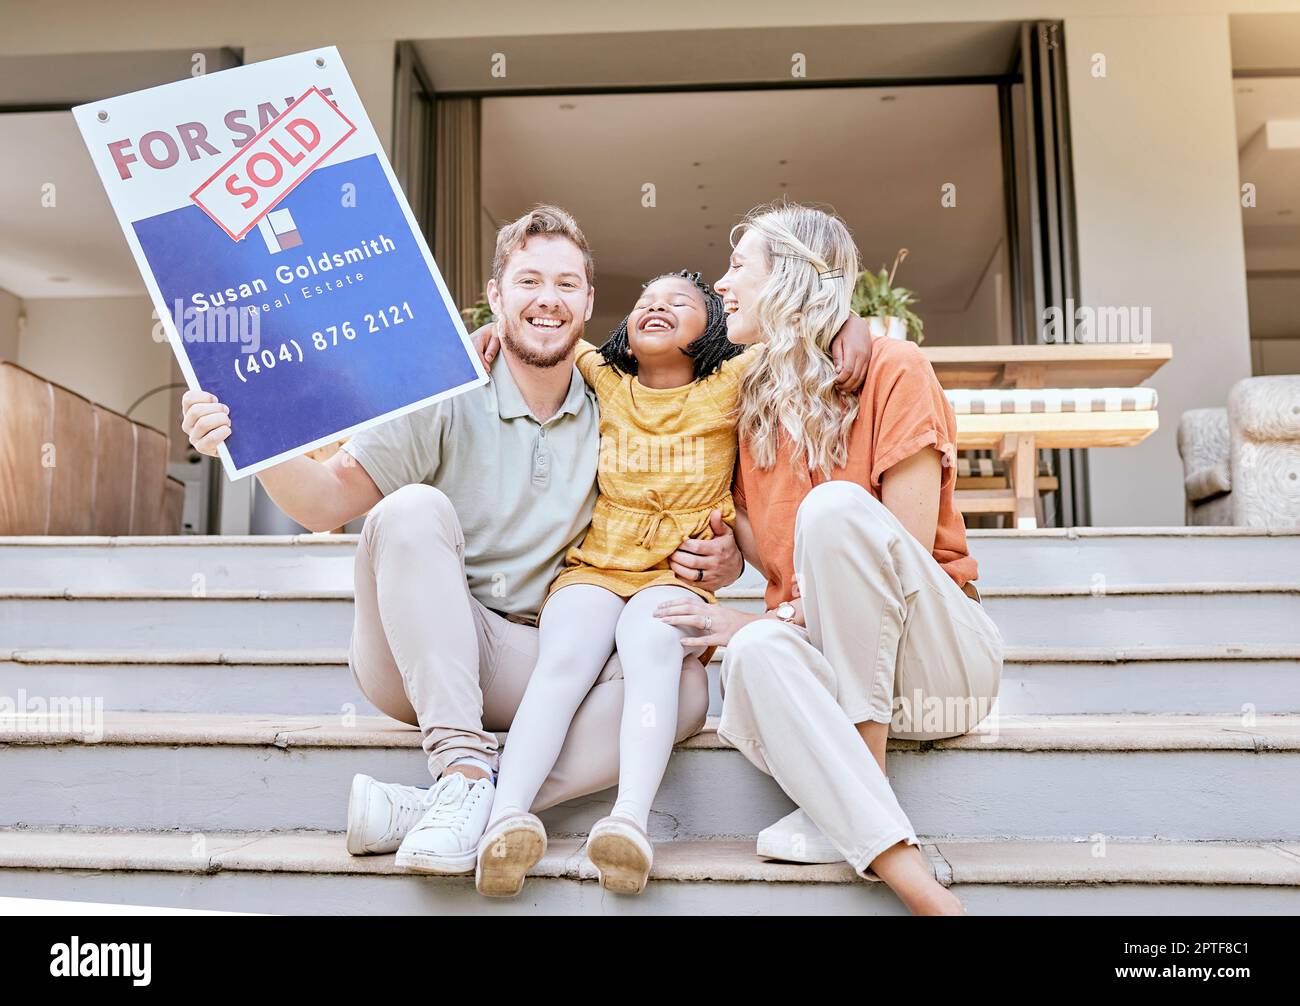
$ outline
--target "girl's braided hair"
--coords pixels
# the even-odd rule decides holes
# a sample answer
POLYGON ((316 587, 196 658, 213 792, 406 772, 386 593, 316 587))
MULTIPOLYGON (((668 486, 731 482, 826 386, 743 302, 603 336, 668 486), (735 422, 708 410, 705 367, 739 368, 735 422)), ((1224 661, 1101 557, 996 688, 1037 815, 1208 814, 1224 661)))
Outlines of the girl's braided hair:
MULTIPOLYGON (((644 284, 643 289, 660 279, 672 277, 686 279, 700 291, 706 307, 706 323, 703 333, 687 345, 682 351, 693 360, 695 380, 699 380, 716 372, 725 361, 741 354, 747 347, 732 342, 727 338, 726 319, 722 299, 702 277, 700 272, 682 270, 657 276, 644 284)), ((599 350, 606 364, 619 373, 634 375, 638 374, 638 362, 631 352, 628 333, 628 316, 599 350)))

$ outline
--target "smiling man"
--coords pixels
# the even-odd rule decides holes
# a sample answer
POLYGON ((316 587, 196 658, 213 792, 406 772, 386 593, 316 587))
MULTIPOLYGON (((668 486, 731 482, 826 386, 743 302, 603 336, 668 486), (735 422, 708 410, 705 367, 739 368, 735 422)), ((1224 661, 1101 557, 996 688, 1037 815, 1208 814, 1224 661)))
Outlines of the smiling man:
MULTIPOLYGON (((376 707, 395 719, 419 726, 434 785, 424 788, 355 777, 349 805, 347 847, 354 855, 398 851, 397 865, 425 873, 473 872, 478 842, 491 809, 498 758, 496 732, 508 730, 532 674, 537 654, 536 615, 568 549, 584 537, 595 505, 600 423, 595 398, 573 366, 574 352, 594 303, 594 267, 585 237, 568 212, 542 205, 499 231, 488 293, 503 341, 487 384, 359 434, 325 463, 302 456, 258 474, 267 492, 286 514, 314 531, 337 527, 369 510, 355 559, 356 604, 349 662, 358 686, 376 707)), ((622 670, 616 654, 606 664, 573 720, 559 759, 536 799, 534 811, 611 786, 618 780, 618 742, 623 702, 622 670)), ((686 542, 670 559, 675 570, 711 591, 734 581, 744 568, 733 538, 718 519, 713 540, 686 542)), ((182 427, 198 450, 213 456, 231 428, 224 406, 202 392, 187 392, 182 427)), ((705 668, 692 655, 683 661, 677 739, 702 729, 708 702, 705 668)))

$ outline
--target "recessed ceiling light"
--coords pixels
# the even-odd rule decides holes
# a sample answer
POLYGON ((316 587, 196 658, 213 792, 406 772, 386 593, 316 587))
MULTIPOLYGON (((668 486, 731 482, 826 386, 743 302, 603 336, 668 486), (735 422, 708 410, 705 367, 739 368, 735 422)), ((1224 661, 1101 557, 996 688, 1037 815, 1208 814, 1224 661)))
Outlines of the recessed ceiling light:
POLYGON ((568 111, 576 109, 576 105, 569 103, 562 103, 558 106, 560 110, 568 111))
POLYGON ((711 224, 705 224, 704 227, 705 230, 709 230, 713 228, 711 224))
POLYGON ((883 102, 892 102, 897 100, 897 95, 891 95, 887 94, 881 96, 880 99, 883 102))
POLYGON ((708 206, 706 205, 701 205, 700 210, 702 211, 706 211, 708 210, 708 206))
POLYGON ((692 166, 695 167, 700 167, 702 163, 703 162, 695 161, 692 166))
POLYGON ((783 181, 778 183, 781 188, 786 188, 788 184, 788 183, 783 181))
POLYGON ((1277 211, 1277 216, 1288 216, 1293 213, 1293 209, 1282 209, 1277 211))
POLYGON ((697 190, 701 190, 707 187, 703 184, 697 184, 697 190))
POLYGON ((779 159, 778 164, 783 166, 787 164, 789 162, 785 159, 779 159))

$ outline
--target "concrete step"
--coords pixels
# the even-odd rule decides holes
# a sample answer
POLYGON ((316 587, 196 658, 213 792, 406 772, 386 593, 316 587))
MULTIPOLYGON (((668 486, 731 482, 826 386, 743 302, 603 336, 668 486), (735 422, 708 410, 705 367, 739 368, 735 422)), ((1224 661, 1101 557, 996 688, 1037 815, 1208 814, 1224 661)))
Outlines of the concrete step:
MULTIPOLYGON (((1008 646, 1094 649, 1099 646, 1168 648, 1184 646, 1300 644, 1300 621, 1288 617, 1289 612, 1300 611, 1300 582, 1293 579, 1277 582, 1206 582, 1194 584, 1111 583, 1102 587, 979 587, 983 603, 1008 646)), ((753 588, 726 588, 717 595, 725 603, 753 613, 765 610, 761 591, 753 588)))
POLYGON ((1017 530, 968 530, 968 545, 980 564, 980 587, 1063 587, 1104 588, 1106 583, 1195 584, 1210 578, 1230 582, 1295 582, 1300 562, 1300 530, 1270 530, 1231 527, 1097 528, 1017 530))
MULTIPOLYGON (((150 712, 375 715, 376 711, 356 687, 347 665, 347 650, 84 650, 36 649, 0 652, 0 695, 101 697, 105 710, 150 712)), ((1251 706, 1258 713, 1300 713, 1300 645, 1284 646, 1201 646, 1162 648, 1009 648, 998 705, 1003 714, 1100 713, 1239 713, 1251 706)), ((710 667, 712 715, 722 711, 718 672, 725 648, 719 648, 710 667)))
POLYGON ((0 653, 0 695, 57 696, 86 696, 102 699, 105 710, 192 713, 255 713, 273 715, 348 714, 379 715, 354 682, 347 663, 346 648, 290 650, 88 650, 34 649, 0 653))
POLYGON ((226 589, 247 590, 352 590, 353 562, 358 535, 307 534, 251 536, 52 536, 0 537, 0 588, 39 587, 81 590, 138 589, 198 591, 226 589))
POLYGON ((1005 715, 1137 713, 1141 714, 1256 713, 1300 713, 1300 644, 1272 646, 1198 646, 1106 648, 1014 647, 1007 652, 997 708, 1005 715))
MULTIPOLYGON (((888 775, 919 834, 1041 838, 1103 836, 1189 840, 1298 840, 1300 823, 1294 804, 1295 780, 1300 772, 1300 716, 994 716, 966 736, 933 742, 891 740, 888 775)), ((0 719, 0 827, 74 827, 157 830, 343 830, 349 782, 356 771, 397 782, 428 783, 418 731, 384 718, 102 713, 86 710, 80 724, 69 716, 0 719)), ((664 840, 753 835, 793 807, 777 785, 722 742, 712 726, 677 748, 652 812, 652 834, 664 840)), ((546 812, 554 834, 581 834, 613 804, 608 791, 546 812)))
MULTIPOLYGON (((352 590, 211 590, 198 598, 187 591, 12 588, 0 591, 0 638, 8 648, 183 649, 274 649, 347 647, 352 627, 352 590)), ((1109 585, 1103 593, 1087 588, 992 588, 982 591, 986 607, 1008 645, 1047 647, 1145 646, 1160 647, 1233 644, 1300 644, 1300 621, 1286 615, 1300 609, 1300 581, 1273 583, 1209 583, 1167 586, 1155 584, 1109 585)), ((742 610, 761 612, 764 607, 760 588, 728 587, 719 592, 719 600, 742 610)))
MULTIPOLYGON (((264 833, 86 832, 29 830, 0 831, 0 896, 59 899, 280 914, 674 914, 903 914, 902 905, 882 882, 859 879, 846 864, 808 866, 758 860, 750 840, 679 841, 657 844, 651 883, 640 897, 618 897, 602 891, 580 838, 554 838, 518 899, 487 899, 476 895, 471 877, 428 877, 397 872, 393 856, 350 857, 339 833, 304 832, 264 833)), ((922 844, 936 878, 961 898, 970 914, 1294 914, 1300 911, 1300 843, 1092 842, 937 839, 922 844)))
MULTIPOLYGON (((300 535, 296 536, 0 537, 0 588, 206 590, 350 590, 356 535, 300 535)), ((1218 527, 1173 527, 1165 528, 1085 528, 1024 531, 970 530, 970 548, 981 564, 980 587, 1092 587, 1106 583, 1180 584, 1204 582, 1208 569, 1224 582, 1285 582, 1294 580, 1300 561, 1300 532, 1218 527)), ((751 567, 740 585, 761 585, 762 579, 751 567)))

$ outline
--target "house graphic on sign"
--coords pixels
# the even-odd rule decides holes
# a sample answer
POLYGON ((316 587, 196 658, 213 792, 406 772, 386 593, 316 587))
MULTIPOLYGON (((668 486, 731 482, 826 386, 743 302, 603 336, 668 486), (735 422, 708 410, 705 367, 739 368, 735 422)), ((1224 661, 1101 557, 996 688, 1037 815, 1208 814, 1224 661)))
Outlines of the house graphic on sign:
POLYGON ((269 252, 273 254, 299 246, 304 242, 289 209, 278 209, 271 212, 261 219, 257 225, 269 252))

